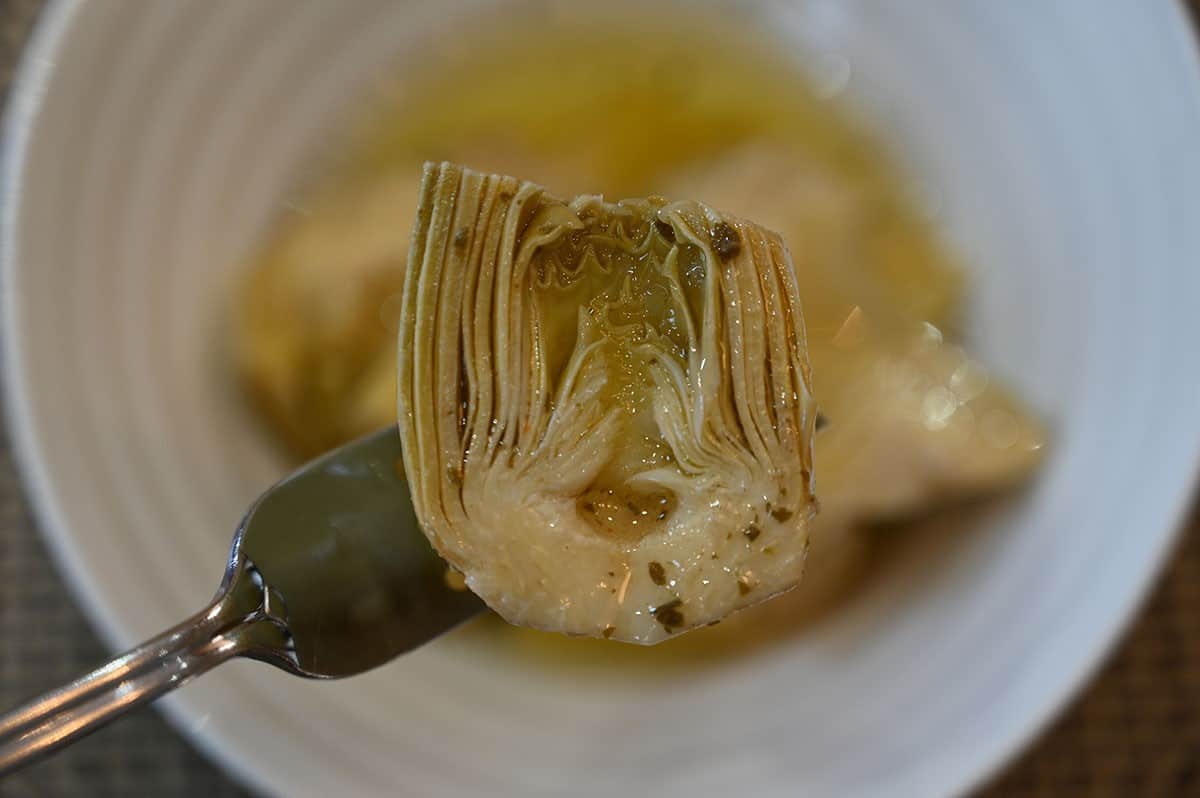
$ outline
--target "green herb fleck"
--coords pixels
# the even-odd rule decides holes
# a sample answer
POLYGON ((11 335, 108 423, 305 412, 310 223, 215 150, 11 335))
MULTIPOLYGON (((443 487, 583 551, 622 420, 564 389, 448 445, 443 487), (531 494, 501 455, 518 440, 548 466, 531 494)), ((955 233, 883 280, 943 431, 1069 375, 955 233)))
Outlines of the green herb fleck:
POLYGON ((682 626, 685 622, 684 616, 680 609, 683 601, 677 598, 658 606, 651 610, 652 615, 670 632, 675 628, 682 626))
POLYGON ((651 561, 648 566, 648 569, 651 580, 657 585, 661 586, 666 584, 666 575, 665 570, 662 564, 656 561, 651 561))
POLYGON ((725 222, 719 222, 712 227, 711 238, 713 247, 722 260, 728 260, 736 256, 741 251, 741 240, 738 231, 731 225, 725 222))

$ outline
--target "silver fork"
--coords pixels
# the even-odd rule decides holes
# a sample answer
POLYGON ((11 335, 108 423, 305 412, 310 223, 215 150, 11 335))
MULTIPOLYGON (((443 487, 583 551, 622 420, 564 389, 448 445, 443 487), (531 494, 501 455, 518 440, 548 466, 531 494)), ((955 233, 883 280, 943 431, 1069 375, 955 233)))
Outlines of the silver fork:
POLYGON ((276 484, 253 504, 236 531, 224 576, 212 604, 186 620, 76 680, 0 717, 0 776, 76 740, 122 714, 156 698, 238 655, 260 660, 300 676, 320 679, 345 677, 374 668, 434 638, 481 612, 484 606, 473 594, 454 589, 446 582, 446 567, 419 531, 403 476, 399 435, 391 427, 326 454, 276 484))

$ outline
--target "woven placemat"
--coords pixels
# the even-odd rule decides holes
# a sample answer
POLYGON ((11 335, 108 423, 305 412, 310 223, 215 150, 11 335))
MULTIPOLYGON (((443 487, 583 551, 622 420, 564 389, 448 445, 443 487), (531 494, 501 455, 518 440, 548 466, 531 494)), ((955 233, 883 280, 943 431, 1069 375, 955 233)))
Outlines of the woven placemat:
MULTIPOLYGON (((1086 692, 1029 752, 980 794, 980 798, 1091 796, 1200 796, 1200 520, 1194 519, 1168 572, 1122 646, 1086 692)), ((74 677, 108 656, 69 598, 36 533, 10 457, 7 437, 0 433, 0 709, 74 677)), ((146 708, 53 757, 0 783, 0 796, 200 796, 216 798, 246 794, 188 746, 155 712, 146 708)), ((6 86, 11 68, 42 0, 0 0, 0 85, 6 86)))

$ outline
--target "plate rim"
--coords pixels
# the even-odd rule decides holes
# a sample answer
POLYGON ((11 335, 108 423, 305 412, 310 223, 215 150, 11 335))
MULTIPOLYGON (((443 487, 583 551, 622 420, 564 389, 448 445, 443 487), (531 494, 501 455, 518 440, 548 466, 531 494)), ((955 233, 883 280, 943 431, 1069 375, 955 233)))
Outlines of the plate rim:
MULTIPOLYGON (((0 125, 0 370, 0 394, 3 398, 3 423, 35 532, 43 543, 75 607, 112 656, 138 642, 137 633, 125 628, 108 612, 104 594, 73 544, 73 536, 61 514, 40 442, 30 422, 33 412, 28 391, 20 329, 21 310, 16 292, 12 291, 19 247, 20 198, 30 134, 41 112, 43 87, 50 81, 57 65, 52 57, 59 49, 87 0, 48 0, 39 11, 13 71, 0 125)), ((183 739, 215 767, 240 786, 258 794, 273 794, 275 785, 267 772, 255 767, 251 757, 195 722, 202 709, 191 704, 186 695, 178 692, 153 702, 153 707, 183 739)))

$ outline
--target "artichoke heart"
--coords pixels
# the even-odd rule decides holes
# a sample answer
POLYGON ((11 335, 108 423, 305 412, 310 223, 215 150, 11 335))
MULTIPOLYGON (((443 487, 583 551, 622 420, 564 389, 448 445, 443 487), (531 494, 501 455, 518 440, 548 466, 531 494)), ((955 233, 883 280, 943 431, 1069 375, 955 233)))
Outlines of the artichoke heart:
POLYGON ((812 440, 816 416, 799 295, 789 254, 778 235, 695 202, 650 198, 608 203, 594 195, 563 202, 533 183, 445 164, 425 166, 401 307, 399 349, 399 423, 414 506, 427 537, 474 591, 511 624, 647 644, 716 620, 796 585, 801 578, 813 513, 812 440))

